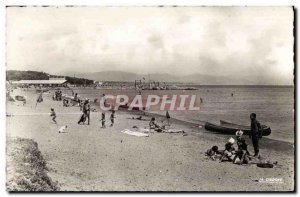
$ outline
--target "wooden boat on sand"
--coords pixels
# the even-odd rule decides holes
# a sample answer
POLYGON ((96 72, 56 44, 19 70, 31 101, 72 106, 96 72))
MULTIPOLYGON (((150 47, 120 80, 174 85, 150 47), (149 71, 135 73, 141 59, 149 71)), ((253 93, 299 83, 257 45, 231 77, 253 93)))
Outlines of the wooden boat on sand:
MULTIPOLYGON (((230 135, 235 135, 236 131, 241 130, 244 132, 244 135, 249 135, 251 131, 251 127, 249 126, 240 125, 232 123, 227 122, 222 120, 220 120, 220 125, 214 124, 207 122, 205 124, 205 128, 206 130, 220 133, 230 135)), ((267 136, 271 134, 271 128, 265 125, 262 125, 262 136, 267 136)))

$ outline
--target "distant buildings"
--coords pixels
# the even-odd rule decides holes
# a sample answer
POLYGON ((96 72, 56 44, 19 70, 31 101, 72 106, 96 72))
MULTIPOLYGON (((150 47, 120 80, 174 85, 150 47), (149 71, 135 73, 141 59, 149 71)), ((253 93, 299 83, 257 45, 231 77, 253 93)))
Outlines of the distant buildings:
POLYGON ((27 80, 13 81, 11 84, 14 86, 30 86, 47 87, 60 87, 67 86, 68 84, 67 80, 64 78, 49 78, 49 80, 27 80))

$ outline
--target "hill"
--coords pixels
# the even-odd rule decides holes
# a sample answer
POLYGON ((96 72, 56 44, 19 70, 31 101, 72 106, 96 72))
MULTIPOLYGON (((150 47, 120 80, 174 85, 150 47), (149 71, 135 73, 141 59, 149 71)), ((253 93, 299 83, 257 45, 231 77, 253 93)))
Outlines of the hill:
POLYGON ((89 85, 94 83, 94 81, 89 79, 73 77, 66 76, 52 75, 49 74, 44 72, 32 71, 21 71, 13 70, 10 70, 6 71, 6 79, 7 81, 14 80, 12 81, 27 80, 48 80, 50 76, 51 77, 65 77, 67 81, 71 84, 82 85, 89 85))

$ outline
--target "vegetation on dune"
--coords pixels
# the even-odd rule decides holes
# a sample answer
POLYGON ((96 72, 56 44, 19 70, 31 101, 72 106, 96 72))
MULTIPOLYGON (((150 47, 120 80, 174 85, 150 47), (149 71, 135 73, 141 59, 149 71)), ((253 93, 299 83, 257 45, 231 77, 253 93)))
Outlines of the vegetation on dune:
MULTIPOLYGON (((6 79, 7 81, 14 80, 12 81, 27 80, 48 80, 50 76, 53 77, 63 77, 63 76, 51 75, 50 75, 47 73, 35 71, 21 71, 13 70, 10 70, 6 71, 6 79)), ((94 83, 94 81, 92 80, 82 78, 78 78, 74 77, 64 76, 66 79, 68 82, 68 83, 76 85, 90 85, 94 83)))
POLYGON ((39 80, 45 80, 49 79, 49 77, 47 73, 35 71, 23 71, 10 70, 6 71, 6 80, 39 80))
POLYGON ((11 192, 18 191, 58 191, 59 189, 57 182, 53 182, 47 173, 48 169, 47 170, 46 162, 38 148, 38 144, 34 141, 30 139, 17 138, 9 139, 7 141, 7 190, 11 192))
POLYGON ((67 76, 65 77, 67 81, 71 84, 82 85, 90 85, 94 83, 94 81, 92 80, 81 78, 71 77, 67 76))

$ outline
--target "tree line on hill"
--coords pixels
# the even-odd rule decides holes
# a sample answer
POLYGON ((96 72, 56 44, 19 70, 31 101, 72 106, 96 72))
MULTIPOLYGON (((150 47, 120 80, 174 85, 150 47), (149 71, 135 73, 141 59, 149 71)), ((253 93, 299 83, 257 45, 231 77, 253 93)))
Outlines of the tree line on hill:
POLYGON ((65 78, 68 82, 68 83, 76 85, 90 85, 94 83, 94 81, 92 80, 87 79, 83 78, 80 78, 65 76, 49 75, 48 73, 36 71, 21 71, 13 70, 10 70, 6 71, 6 80, 9 81, 29 80, 48 80, 50 76, 53 77, 65 77, 65 78))

